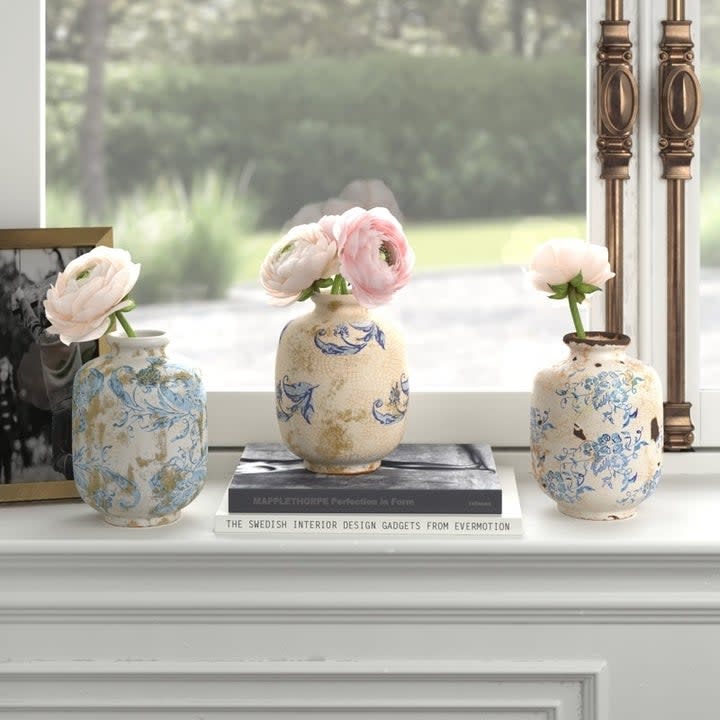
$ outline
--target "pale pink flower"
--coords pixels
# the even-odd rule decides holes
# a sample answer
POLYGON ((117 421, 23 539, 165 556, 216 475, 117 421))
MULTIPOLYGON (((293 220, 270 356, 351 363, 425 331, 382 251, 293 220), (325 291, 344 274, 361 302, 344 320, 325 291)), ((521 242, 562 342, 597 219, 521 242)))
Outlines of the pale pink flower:
MULTIPOLYGON (((321 217, 318 223, 327 236, 329 238, 337 245, 337 239, 334 234, 334 228, 336 221, 341 217, 338 215, 326 215, 321 217)), ((322 277, 332 277, 340 272, 339 256, 336 254, 332 261, 327 268, 327 274, 322 277)))
POLYGON ((332 234, 328 233, 320 222, 294 226, 271 247, 261 267, 260 278, 262 285, 271 298, 271 303, 277 305, 287 305, 296 300, 300 293, 309 287, 317 280, 330 277, 337 272, 337 244, 332 234))
POLYGON ((405 286, 409 280, 414 264, 415 256, 398 221, 386 208, 378 207, 367 210, 356 206, 342 214, 336 222, 333 229, 339 248, 340 272, 350 285, 352 293, 361 305, 371 308, 388 302, 396 291, 405 286))
POLYGON ((583 284, 595 286, 599 288, 615 275, 610 268, 607 248, 577 239, 551 239, 539 246, 534 252, 528 276, 534 287, 545 292, 552 292, 550 286, 562 285, 569 282, 582 272, 583 284))
POLYGON ((131 308, 135 304, 127 297, 137 281, 141 266, 132 262, 130 253, 122 249, 100 246, 72 260, 60 274, 48 291, 44 304, 46 316, 52 324, 46 331, 51 334, 58 334, 62 342, 67 344, 98 339, 110 329, 113 313, 131 308))

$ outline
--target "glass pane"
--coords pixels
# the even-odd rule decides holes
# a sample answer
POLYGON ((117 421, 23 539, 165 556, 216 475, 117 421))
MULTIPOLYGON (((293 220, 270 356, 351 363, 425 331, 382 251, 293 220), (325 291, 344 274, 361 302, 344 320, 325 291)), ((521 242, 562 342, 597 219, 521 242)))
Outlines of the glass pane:
POLYGON ((175 349, 201 363, 209 389, 271 388, 277 336, 293 315, 309 311, 308 302, 282 309, 269 306, 257 281, 259 265, 270 246, 290 223, 359 204, 395 206, 418 257, 415 277, 386 309, 405 327, 415 389, 454 387, 529 389, 535 370, 565 356, 562 335, 573 328, 567 308, 525 287, 523 269, 536 245, 550 237, 585 236, 585 4, 570 0, 549 3, 470 0, 140 0, 104 4, 54 0, 47 6, 47 225, 113 224, 116 244, 128 248, 143 265, 133 324, 167 329, 175 349))
POLYGON ((718 199, 720 195, 720 0, 704 0, 701 9, 701 50, 702 64, 700 77, 703 88, 703 106, 700 126, 701 148, 700 168, 701 188, 701 261, 700 312, 701 334, 701 387, 712 388, 720 387, 720 203, 718 199))

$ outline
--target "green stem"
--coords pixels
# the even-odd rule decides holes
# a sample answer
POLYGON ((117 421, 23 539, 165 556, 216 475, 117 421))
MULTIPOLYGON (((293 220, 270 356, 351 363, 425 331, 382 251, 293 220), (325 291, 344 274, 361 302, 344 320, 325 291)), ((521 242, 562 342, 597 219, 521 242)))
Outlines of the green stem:
POLYGON ((339 273, 334 276, 334 277, 331 289, 331 294, 337 295, 340 294, 347 294, 347 285, 345 280, 343 276, 339 273))
POLYGON ((118 311, 114 313, 117 320, 120 324, 128 337, 137 337, 135 332, 124 315, 123 311, 118 311))
POLYGON ((576 295, 576 290, 571 284, 568 289, 568 294, 567 296, 573 321, 574 323, 576 334, 579 339, 587 338, 585 333, 580 315, 576 295))

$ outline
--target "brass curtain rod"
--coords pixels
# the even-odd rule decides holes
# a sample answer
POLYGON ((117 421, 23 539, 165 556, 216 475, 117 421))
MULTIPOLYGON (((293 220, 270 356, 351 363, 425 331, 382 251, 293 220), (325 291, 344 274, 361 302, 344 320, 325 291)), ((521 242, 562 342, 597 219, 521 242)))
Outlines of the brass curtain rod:
POLYGON ((663 177, 667 184, 667 388, 665 407, 664 446, 666 450, 691 450, 694 439, 690 410, 692 405, 685 400, 685 343, 686 339, 685 324, 685 182, 691 178, 695 127, 699 118, 701 103, 701 88, 693 67, 694 56, 690 22, 685 19, 685 0, 667 0, 667 20, 663 22, 663 35, 660 43, 659 68, 659 136, 660 154, 663 164, 663 177))
POLYGON ((638 106, 638 90, 632 67, 632 46, 629 36, 629 22, 623 19, 623 0, 606 0, 606 19, 601 22, 601 35, 598 43, 597 90, 597 143, 601 165, 600 177, 605 180, 605 243, 608 249, 608 258, 616 276, 607 283, 605 294, 605 324, 607 332, 622 333, 624 328, 623 307, 624 284, 623 249, 624 244, 623 227, 624 204, 623 181, 629 178, 629 165, 631 157, 632 137, 638 106))

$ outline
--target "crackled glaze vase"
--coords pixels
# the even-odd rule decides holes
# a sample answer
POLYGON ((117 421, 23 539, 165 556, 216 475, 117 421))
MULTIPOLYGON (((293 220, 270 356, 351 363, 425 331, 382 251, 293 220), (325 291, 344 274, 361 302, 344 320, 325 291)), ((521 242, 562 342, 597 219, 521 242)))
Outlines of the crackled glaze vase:
POLYGON ((281 333, 276 356, 276 413, 282 439, 291 451, 303 459, 307 469, 318 473, 353 474, 374 471, 384 457, 397 447, 403 436, 409 397, 409 383, 404 341, 400 331, 387 320, 376 317, 349 295, 316 294, 312 298, 315 305, 313 311, 290 322, 281 333))
POLYGON ((138 331, 137 337, 128 337, 119 332, 108 334, 109 352, 83 365, 77 373, 73 385, 73 466, 75 483, 83 500, 102 514, 108 523, 119 526, 144 527, 170 524, 179 518, 181 510, 197 496, 205 481, 208 451, 205 391, 198 371, 166 355, 167 337, 163 332, 138 331))
POLYGON ((573 334, 564 337, 570 351, 564 362, 539 372, 535 379, 531 404, 531 450, 533 473, 542 490, 555 500, 560 511, 573 517, 595 520, 623 519, 634 515, 638 506, 655 491, 661 476, 663 410, 661 382, 655 370, 625 353, 630 340, 626 335, 591 332, 582 341, 573 334))

